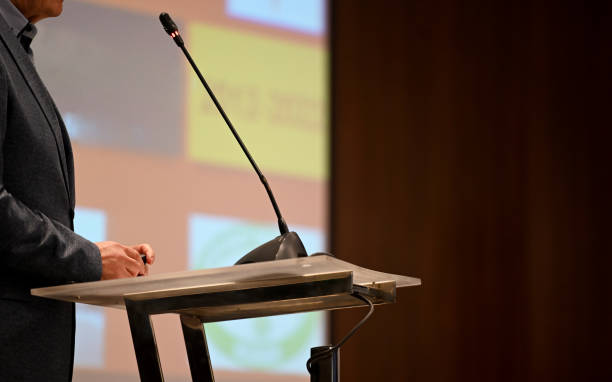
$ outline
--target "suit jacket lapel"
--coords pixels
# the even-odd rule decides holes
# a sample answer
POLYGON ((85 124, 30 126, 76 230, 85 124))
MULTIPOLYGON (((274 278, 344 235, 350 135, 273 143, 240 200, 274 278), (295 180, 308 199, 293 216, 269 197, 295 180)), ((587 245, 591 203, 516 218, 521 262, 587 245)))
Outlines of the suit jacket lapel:
POLYGON ((52 131, 60 160, 65 186, 70 200, 72 200, 68 168, 66 162, 66 155, 62 135, 62 130, 56 113, 56 109, 51 97, 37 73, 33 63, 21 45, 8 26, 5 20, 0 15, 0 37, 4 42, 16 64, 38 103, 47 121, 47 125, 52 131))

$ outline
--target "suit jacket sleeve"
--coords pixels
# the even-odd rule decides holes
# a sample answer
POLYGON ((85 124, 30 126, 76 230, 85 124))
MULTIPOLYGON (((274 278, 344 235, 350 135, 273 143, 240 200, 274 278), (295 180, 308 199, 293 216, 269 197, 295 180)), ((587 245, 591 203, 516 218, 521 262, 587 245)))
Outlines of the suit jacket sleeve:
POLYGON ((11 194, 4 186, 4 168, 11 165, 3 150, 7 130, 8 84, 6 73, 0 69, 0 265, 5 273, 28 280, 35 280, 36 284, 48 285, 61 284, 73 281, 78 282, 100 280, 102 268, 100 253, 96 245, 73 232, 71 229, 35 210, 31 209, 11 194))

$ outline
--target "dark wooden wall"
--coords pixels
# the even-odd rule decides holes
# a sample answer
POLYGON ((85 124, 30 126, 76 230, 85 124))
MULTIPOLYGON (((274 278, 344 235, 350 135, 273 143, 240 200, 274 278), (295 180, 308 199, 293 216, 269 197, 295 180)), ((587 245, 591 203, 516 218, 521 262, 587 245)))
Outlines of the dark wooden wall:
MULTIPOLYGON (((344 381, 579 381, 612 380, 612 295, 610 258, 612 254, 611 177, 612 50, 610 2, 418 1, 372 1, 330 0, 332 60, 332 172, 331 217, 332 251, 340 258, 373 269, 423 278, 423 286, 399 291, 397 304, 379 307, 370 322, 342 348, 342 376, 344 381)), ((332 332, 335 342, 351 329, 366 310, 335 312, 332 317, 332 332)))

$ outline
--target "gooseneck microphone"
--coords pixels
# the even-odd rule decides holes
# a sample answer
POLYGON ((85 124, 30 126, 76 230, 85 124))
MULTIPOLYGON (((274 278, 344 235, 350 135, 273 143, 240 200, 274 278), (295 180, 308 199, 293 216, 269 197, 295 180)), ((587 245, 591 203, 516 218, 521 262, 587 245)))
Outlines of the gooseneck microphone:
POLYGON ((294 232, 290 232, 286 223, 283 217, 267 180, 259 168, 216 97, 214 93, 207 83, 185 46, 184 42, 176 25, 168 13, 160 13, 159 18, 163 27, 167 34, 171 36, 174 41, 183 52, 204 87, 238 143, 258 176, 266 191, 274 209, 278 222, 280 232, 280 236, 256 248, 240 259, 236 264, 274 260, 307 256, 306 251, 298 235, 294 232))

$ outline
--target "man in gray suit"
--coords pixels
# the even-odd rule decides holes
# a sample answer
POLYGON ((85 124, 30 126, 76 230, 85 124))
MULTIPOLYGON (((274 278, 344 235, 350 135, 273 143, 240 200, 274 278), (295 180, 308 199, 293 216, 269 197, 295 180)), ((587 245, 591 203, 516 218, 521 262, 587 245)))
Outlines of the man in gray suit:
POLYGON ((75 202, 73 157, 69 137, 59 112, 33 66, 33 55, 29 44, 37 32, 33 24, 44 18, 58 16, 62 11, 62 0, 0 0, 0 381, 71 381, 74 346, 74 304, 38 298, 30 295, 30 288, 70 283, 137 276, 147 274, 147 265, 143 264, 139 254, 146 254, 146 264, 153 264, 155 254, 149 245, 125 246, 114 242, 92 243, 73 232, 73 223, 75 202))

